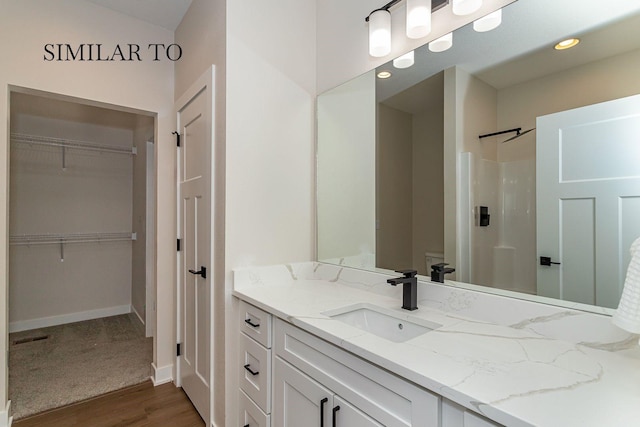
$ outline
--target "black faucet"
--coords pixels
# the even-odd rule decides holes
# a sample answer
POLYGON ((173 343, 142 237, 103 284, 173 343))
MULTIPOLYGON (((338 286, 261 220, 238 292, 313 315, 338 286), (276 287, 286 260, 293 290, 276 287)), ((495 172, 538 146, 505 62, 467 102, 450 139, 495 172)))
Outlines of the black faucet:
POLYGON ((400 270, 396 273, 403 273, 403 277, 388 279, 386 282, 394 286, 399 284, 403 284, 403 301, 402 308, 408 310, 412 311, 417 309, 417 277, 416 279, 417 271, 415 270, 400 270))
POLYGON ((456 270, 453 268, 444 268, 449 264, 445 263, 439 263, 431 266, 432 269, 431 274, 431 280, 437 282, 444 283, 444 275, 450 273, 454 272, 456 270))

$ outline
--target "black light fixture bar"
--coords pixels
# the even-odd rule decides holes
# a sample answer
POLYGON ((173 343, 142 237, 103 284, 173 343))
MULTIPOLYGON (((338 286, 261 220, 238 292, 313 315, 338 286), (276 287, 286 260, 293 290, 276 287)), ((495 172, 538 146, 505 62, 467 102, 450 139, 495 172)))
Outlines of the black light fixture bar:
MULTIPOLYGON (((380 8, 373 10, 365 19, 366 22, 369 22, 369 18, 372 13, 382 10, 390 11, 388 10, 402 0, 393 0, 380 8)), ((432 13, 440 9, 448 4, 450 0, 432 0, 432 13)))

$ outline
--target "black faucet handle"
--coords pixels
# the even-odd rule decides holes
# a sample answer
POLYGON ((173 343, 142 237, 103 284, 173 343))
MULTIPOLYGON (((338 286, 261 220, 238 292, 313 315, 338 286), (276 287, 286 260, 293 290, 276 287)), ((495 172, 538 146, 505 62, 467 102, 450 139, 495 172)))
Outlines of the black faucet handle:
POLYGON ((431 265, 432 270, 437 272, 446 270, 445 267, 450 264, 446 263, 437 263, 439 264, 435 264, 431 265))
POLYGON ((416 277, 417 273, 417 271, 415 270, 397 270, 394 272, 400 273, 406 278, 411 278, 416 277))

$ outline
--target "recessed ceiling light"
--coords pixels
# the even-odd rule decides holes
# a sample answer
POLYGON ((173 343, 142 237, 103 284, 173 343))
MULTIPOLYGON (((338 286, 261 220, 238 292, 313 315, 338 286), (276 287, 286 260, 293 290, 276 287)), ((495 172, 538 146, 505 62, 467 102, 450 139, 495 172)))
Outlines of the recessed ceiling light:
POLYGON ((559 50, 561 50, 568 49, 577 45, 580 41, 578 38, 570 38, 557 43, 554 47, 554 49, 559 50))
POLYGON ((381 79, 386 79, 390 77, 391 77, 392 73, 389 71, 380 71, 379 73, 378 71, 377 77, 381 79))

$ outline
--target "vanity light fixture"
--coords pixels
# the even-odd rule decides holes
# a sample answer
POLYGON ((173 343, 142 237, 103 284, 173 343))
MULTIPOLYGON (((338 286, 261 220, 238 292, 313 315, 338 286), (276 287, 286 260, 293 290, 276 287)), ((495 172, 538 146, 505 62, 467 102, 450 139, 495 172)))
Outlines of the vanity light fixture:
POLYGON ((391 49, 391 15, 389 11, 383 8, 374 11, 366 18, 369 23, 369 54, 374 57, 383 57, 389 54, 391 49))
POLYGON ((473 29, 477 32, 487 32, 492 30, 496 28, 501 24, 502 20, 502 9, 498 9, 498 10, 487 15, 473 22, 473 29))
POLYGON ((393 67, 401 69, 411 67, 414 63, 414 51, 411 51, 393 60, 393 67))
MULTIPOLYGON (((369 54, 374 57, 383 57, 389 54, 391 50, 391 17, 390 8, 402 0, 393 0, 380 8, 373 11, 364 20, 369 23, 369 54)), ((431 16, 433 12, 447 5, 450 0, 406 0, 406 34, 408 38, 416 39, 424 37, 430 33, 431 29, 431 16)))
POLYGON ((392 75, 393 74, 389 71, 384 70, 377 73, 377 77, 381 79, 387 79, 391 77, 392 75))
POLYGON ((406 7, 406 34, 408 38, 415 39, 424 37, 430 33, 431 29, 431 0, 407 0, 406 7))
POLYGON ((571 38, 564 40, 556 44, 554 47, 555 50, 563 50, 571 48, 577 45, 580 41, 578 38, 571 38))
POLYGON ((482 5, 482 0, 452 0, 452 10, 453 14, 461 16, 466 15, 476 12, 482 5))
POLYGON ((452 47, 453 41, 453 33, 449 33, 429 43, 428 46, 429 50, 436 53, 445 51, 452 47))

